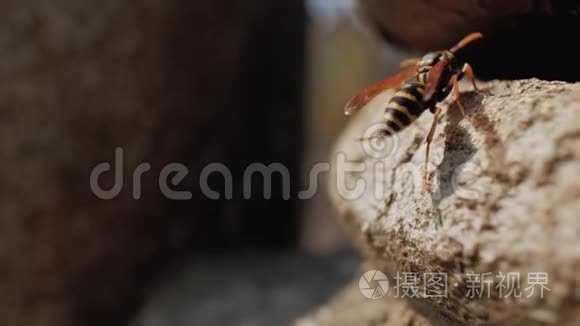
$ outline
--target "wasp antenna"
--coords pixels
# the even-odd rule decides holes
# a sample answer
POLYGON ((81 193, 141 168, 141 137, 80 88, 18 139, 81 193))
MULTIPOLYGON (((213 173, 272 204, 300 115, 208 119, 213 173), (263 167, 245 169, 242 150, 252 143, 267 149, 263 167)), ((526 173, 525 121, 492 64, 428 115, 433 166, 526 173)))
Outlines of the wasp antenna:
POLYGON ((483 37, 483 34, 479 32, 475 32, 468 35, 464 38, 452 48, 451 47, 450 52, 454 53, 456 52, 470 43, 483 37))

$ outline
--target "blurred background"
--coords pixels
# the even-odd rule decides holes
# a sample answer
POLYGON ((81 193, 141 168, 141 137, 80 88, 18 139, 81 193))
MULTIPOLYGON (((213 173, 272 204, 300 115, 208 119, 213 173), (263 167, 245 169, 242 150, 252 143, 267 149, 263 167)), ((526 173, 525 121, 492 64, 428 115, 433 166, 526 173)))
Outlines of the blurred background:
POLYGON ((578 28, 578 1, 488 1, 290 0, 284 1, 236 0, 196 1, 62 0, 42 1, 2 0, 0 28, 0 148, 3 160, 0 184, 0 321, 6 325, 137 325, 141 326, 230 325, 283 325, 317 308, 355 276, 360 260, 340 224, 326 194, 326 175, 320 176, 315 197, 301 201, 297 194, 308 187, 311 167, 327 160, 334 140, 348 120, 343 115, 344 102, 357 90, 396 71, 400 60, 427 50, 447 47, 472 30, 490 31, 490 37, 466 54, 483 79, 534 77, 578 81, 580 69, 576 58, 579 46, 564 29, 578 28), (290 171, 290 199, 283 198, 283 178, 273 175, 271 199, 264 199, 264 181, 258 176, 251 179, 252 195, 248 200, 243 196, 244 170, 253 163, 280 163, 290 171), (175 161, 189 168, 187 177, 170 188, 192 192, 191 200, 169 200, 159 188, 161 169, 175 161), (224 177, 212 173, 207 184, 223 196, 218 201, 207 198, 200 190, 200 172, 210 163, 221 163, 232 172, 233 198, 225 199, 224 177), (122 170, 101 174, 99 187, 109 189, 122 180, 121 192, 111 200, 100 199, 92 192, 89 180, 92 169, 104 161, 122 170), (140 199, 134 199, 134 170, 143 162, 152 166, 141 178, 140 199), (123 163, 115 162, 115 148, 123 149, 123 163))

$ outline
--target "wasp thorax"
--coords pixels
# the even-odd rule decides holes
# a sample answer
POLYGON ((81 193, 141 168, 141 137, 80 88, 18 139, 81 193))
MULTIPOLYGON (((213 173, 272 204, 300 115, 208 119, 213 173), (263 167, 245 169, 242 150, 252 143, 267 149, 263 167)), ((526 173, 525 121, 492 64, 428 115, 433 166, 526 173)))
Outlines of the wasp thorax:
POLYGON ((441 52, 437 51, 438 52, 430 52, 426 54, 422 57, 420 62, 419 65, 421 67, 430 67, 432 66, 439 61, 439 59, 441 56, 441 52))

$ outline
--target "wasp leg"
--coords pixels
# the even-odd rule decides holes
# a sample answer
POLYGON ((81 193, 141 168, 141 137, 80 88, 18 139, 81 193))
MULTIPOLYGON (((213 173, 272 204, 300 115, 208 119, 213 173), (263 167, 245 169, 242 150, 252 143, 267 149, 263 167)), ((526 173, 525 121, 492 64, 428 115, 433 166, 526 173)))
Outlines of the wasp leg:
POLYGON ((458 79, 456 75, 453 75, 451 79, 449 84, 452 86, 455 98, 454 104, 456 104, 459 109, 461 114, 462 114, 463 118, 471 122, 472 124, 477 125, 477 121, 466 113, 464 108, 461 102, 461 97, 458 85, 458 79))
POLYGON ((408 59, 402 60, 400 63, 400 67, 403 68, 405 68, 417 65, 422 60, 419 58, 410 58, 408 59))
POLYGON ((462 73, 466 74, 468 77, 475 90, 479 92, 489 93, 489 89, 487 87, 481 88, 478 87, 475 81, 475 75, 473 69, 470 64, 466 63, 465 63, 462 69, 462 73))
POLYGON ((439 122, 441 113, 441 109, 437 107, 435 111, 432 125, 426 139, 426 148, 424 172, 423 184, 423 188, 425 192, 431 192, 430 173, 428 172, 429 158, 430 150, 430 146, 432 142, 436 128, 439 122))

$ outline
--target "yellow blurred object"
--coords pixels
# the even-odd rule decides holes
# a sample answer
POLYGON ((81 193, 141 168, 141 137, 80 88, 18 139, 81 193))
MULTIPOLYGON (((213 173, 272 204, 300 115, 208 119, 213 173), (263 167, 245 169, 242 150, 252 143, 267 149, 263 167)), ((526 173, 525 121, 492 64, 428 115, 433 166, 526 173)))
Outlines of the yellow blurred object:
MULTIPOLYGON (((303 182, 307 186, 311 169, 316 163, 329 162, 331 149, 334 141, 348 119, 343 112, 344 105, 352 94, 377 78, 382 69, 376 69, 381 66, 377 46, 350 24, 338 23, 333 30, 314 24, 309 27, 307 65, 305 129, 305 161, 303 167, 303 182)), ((318 181, 318 190, 314 198, 304 201, 304 226, 301 238, 302 247, 308 251, 316 253, 327 253, 349 245, 342 234, 333 209, 328 198, 328 174, 323 174, 318 181)))

